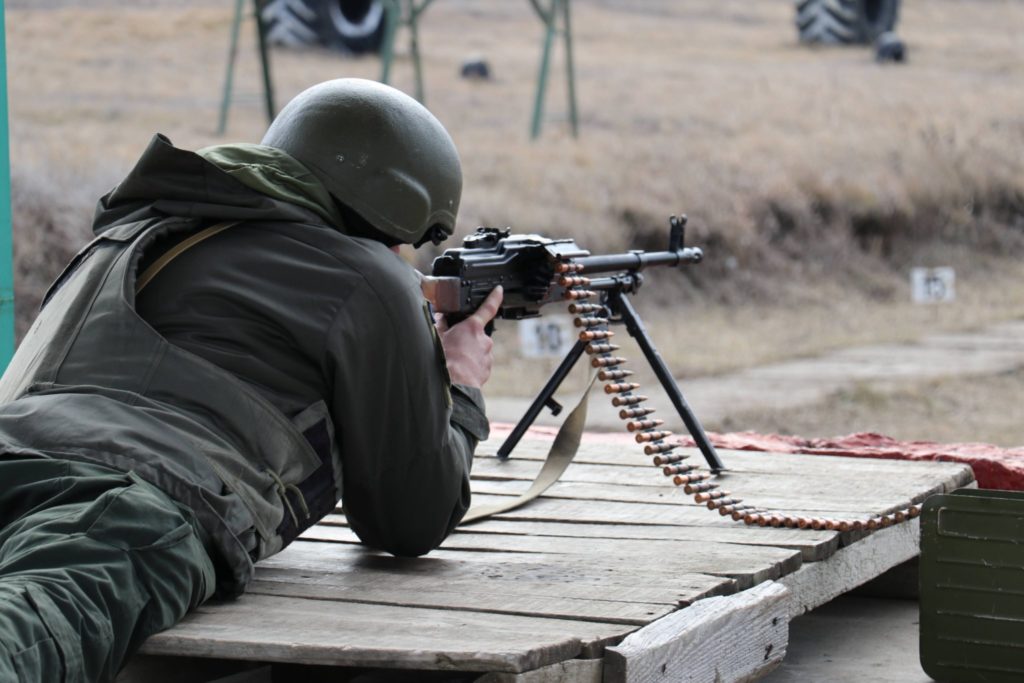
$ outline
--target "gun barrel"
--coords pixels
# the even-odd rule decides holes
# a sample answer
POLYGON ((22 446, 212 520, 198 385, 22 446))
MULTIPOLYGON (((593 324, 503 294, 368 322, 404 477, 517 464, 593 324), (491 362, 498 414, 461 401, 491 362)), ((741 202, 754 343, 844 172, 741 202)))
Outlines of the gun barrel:
POLYGON ((674 266, 686 263, 698 263, 704 258, 701 248, 689 247, 673 251, 649 252, 636 251, 619 254, 578 257, 572 261, 582 267, 581 273, 603 273, 625 271, 638 271, 650 266, 674 266))

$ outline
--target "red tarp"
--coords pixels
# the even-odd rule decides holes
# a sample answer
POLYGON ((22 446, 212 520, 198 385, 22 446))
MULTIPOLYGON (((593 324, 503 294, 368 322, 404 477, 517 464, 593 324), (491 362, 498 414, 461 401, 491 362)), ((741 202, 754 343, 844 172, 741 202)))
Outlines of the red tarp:
MULTIPOLYGON (((751 451, 778 452, 892 459, 950 461, 970 465, 980 488, 1008 490, 1024 490, 1024 448, 1007 449, 980 443, 944 444, 922 441, 901 441, 882 435, 871 433, 860 433, 834 438, 809 438, 747 432, 724 434, 708 433, 709 438, 716 448, 751 451)), ((587 432, 583 440, 622 443, 634 443, 632 436, 626 433, 601 433, 587 432)), ((538 427, 530 429, 530 436, 552 438, 558 429, 538 427)), ((499 437, 510 431, 511 425, 495 423, 492 427, 492 436, 499 437)), ((692 446, 694 442, 688 436, 681 439, 685 445, 692 446)))

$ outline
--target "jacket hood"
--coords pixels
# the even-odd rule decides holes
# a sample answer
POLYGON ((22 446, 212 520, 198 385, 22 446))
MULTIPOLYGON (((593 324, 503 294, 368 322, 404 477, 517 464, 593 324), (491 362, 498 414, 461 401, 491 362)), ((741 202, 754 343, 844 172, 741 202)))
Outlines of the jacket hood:
POLYGON ((318 185, 310 182, 311 174, 298 162, 280 151, 256 145, 225 145, 203 150, 199 153, 178 149, 164 135, 156 134, 134 167, 116 187, 99 200, 92 229, 99 234, 117 225, 153 218, 172 216, 220 221, 290 221, 326 223, 344 232, 340 217, 328 194, 318 192, 318 185))

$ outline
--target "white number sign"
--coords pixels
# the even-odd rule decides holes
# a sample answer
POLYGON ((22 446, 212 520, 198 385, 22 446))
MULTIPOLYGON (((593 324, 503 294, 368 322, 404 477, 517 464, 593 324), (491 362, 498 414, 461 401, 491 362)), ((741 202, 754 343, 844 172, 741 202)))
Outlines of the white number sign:
POLYGON ((575 342, 571 323, 567 318, 559 316, 547 316, 538 318, 529 318, 519 321, 519 335, 522 354, 527 358, 561 357, 567 354, 575 342))

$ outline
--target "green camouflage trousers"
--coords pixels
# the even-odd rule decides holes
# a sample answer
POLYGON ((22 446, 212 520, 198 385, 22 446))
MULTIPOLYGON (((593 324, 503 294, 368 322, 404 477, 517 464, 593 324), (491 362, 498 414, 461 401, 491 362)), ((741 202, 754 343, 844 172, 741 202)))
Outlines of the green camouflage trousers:
POLYGON ((193 516, 160 491, 133 475, 98 466, 55 459, 0 455, 0 683, 87 683, 112 680, 126 659, 148 636, 173 625, 191 609, 210 597, 215 587, 214 568, 200 540, 193 516))

